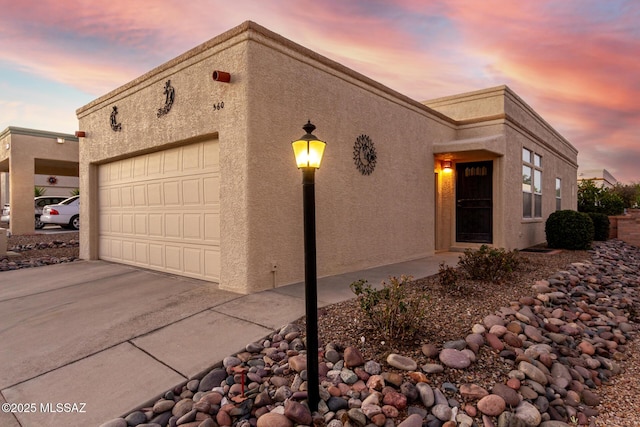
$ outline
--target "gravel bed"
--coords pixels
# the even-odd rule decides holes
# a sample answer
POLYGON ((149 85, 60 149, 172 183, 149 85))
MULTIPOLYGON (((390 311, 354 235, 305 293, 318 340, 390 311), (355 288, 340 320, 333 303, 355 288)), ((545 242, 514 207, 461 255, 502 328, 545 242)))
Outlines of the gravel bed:
POLYGON ((69 232, 71 233, 51 234, 13 235, 7 238, 7 250, 13 253, 10 255, 0 255, 0 272, 26 268, 30 268, 62 263, 71 262, 79 260, 79 232, 69 232))

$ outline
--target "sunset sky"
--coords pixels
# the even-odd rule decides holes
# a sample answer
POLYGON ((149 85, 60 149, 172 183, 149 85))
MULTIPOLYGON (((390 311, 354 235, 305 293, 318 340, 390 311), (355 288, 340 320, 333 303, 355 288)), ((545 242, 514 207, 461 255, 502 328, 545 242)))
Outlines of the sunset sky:
POLYGON ((419 101, 506 84, 578 149, 580 169, 608 169, 621 183, 640 182, 640 0, 232 0, 0 0, 0 131, 9 126, 73 133, 77 128, 76 109, 207 40, 249 19, 419 101))

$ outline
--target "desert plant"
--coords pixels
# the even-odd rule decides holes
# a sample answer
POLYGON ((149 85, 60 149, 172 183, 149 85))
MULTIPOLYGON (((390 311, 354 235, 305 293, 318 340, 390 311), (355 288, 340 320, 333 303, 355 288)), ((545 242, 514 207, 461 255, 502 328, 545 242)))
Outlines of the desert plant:
POLYGON ((80 194, 80 192, 79 188, 77 188, 70 191, 71 196, 75 196, 80 194))
POLYGON ((409 340, 413 339, 419 330, 417 320, 424 314, 426 297, 420 293, 412 293, 406 287, 413 278, 403 275, 399 278, 390 276, 389 283, 383 282, 381 289, 375 289, 367 281, 362 279, 352 283, 350 287, 357 297, 360 307, 371 323, 372 328, 379 330, 384 337, 391 342, 409 340))
POLYGON ((507 278, 518 268, 520 262, 519 253, 517 250, 508 251, 503 248, 491 248, 486 245, 482 245, 478 250, 466 249, 460 259, 458 265, 470 279, 497 283, 507 278))
POLYGON ((439 265, 438 280, 442 292, 458 296, 464 296, 469 294, 472 289, 468 280, 464 272, 461 271, 454 267, 449 266, 442 262, 439 265))
POLYGON ((605 241, 609 238, 610 224, 609 218, 606 214, 600 213, 588 213, 588 214, 592 221, 594 226, 594 240, 599 241, 605 241))
POLYGON ((590 248, 594 237, 594 227, 593 222, 587 214, 578 212, 571 210, 561 210, 552 213, 548 218, 545 224, 545 231, 548 247, 553 248, 561 248, 573 250, 582 250, 590 248))
POLYGON ((46 192, 46 188, 42 187, 35 186, 34 189, 34 197, 37 197, 44 196, 46 192))

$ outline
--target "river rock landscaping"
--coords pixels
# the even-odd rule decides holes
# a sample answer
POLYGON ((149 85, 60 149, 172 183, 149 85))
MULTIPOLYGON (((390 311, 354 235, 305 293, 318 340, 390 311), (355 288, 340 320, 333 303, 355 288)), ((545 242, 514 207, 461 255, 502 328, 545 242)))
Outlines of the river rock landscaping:
POLYGON ((10 254, 4 255, 0 255, 0 272, 56 264, 71 262, 79 260, 78 255, 79 249, 78 232, 71 232, 73 233, 53 234, 15 235, 8 238, 7 250, 10 254))
MULTIPOLYGON (((637 327, 635 321, 640 302, 637 291, 640 284, 640 250, 616 240, 595 243, 586 260, 572 263, 549 277, 527 284, 530 292, 484 314, 478 322, 467 323, 466 332, 452 338, 451 331, 424 332, 415 342, 390 344, 382 341, 348 308, 358 305, 353 300, 320 310, 320 341, 324 343, 319 355, 321 383, 319 411, 312 414, 306 406, 306 360, 303 321, 287 325, 262 340, 247 344, 244 350, 225 359, 202 378, 195 378, 168 391, 154 403, 127 415, 104 423, 101 427, 156 426, 215 427, 359 426, 507 427, 530 426, 555 427, 595 425, 601 408, 601 386, 620 374, 637 327), (326 328, 343 331, 339 340, 332 339, 326 328), (329 319, 351 324, 345 328, 332 328, 329 319), (342 311, 343 315, 333 315, 333 310, 342 311)), ((433 321, 440 329, 464 323, 475 306, 492 307, 492 301, 471 301, 467 314, 444 309, 449 318, 433 321)), ((433 283, 426 279, 414 283, 416 291, 427 292, 433 283)), ((539 258, 539 270, 544 271, 545 258, 539 258)))

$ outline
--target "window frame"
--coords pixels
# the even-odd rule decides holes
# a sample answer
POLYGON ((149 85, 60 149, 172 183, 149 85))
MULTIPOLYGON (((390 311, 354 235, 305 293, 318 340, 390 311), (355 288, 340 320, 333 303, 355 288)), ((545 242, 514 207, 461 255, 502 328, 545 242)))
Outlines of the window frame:
POLYGON ((532 220, 538 220, 543 218, 542 206, 543 160, 543 156, 533 150, 523 147, 522 150, 522 192, 523 196, 522 203, 522 211, 523 219, 532 220), (527 184, 526 173, 527 169, 531 174, 527 176, 529 181, 527 184))

